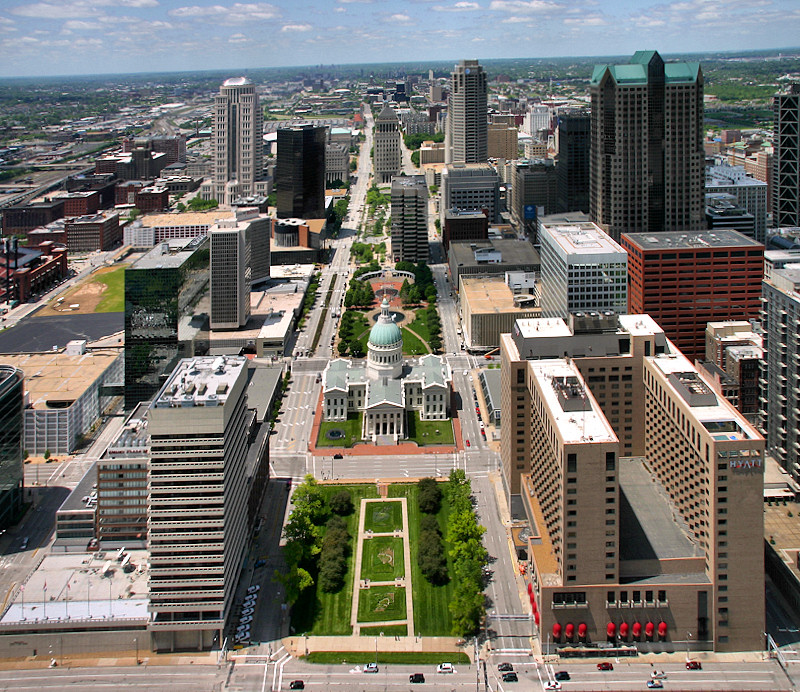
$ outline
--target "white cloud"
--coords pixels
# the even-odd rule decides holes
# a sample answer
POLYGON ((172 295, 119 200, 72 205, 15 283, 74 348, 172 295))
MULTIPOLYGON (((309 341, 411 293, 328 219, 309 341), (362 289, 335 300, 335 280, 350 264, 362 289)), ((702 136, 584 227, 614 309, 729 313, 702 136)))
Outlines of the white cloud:
POLYGON ((538 14, 556 11, 561 9, 561 6, 557 3, 544 0, 492 0, 489 6, 490 10, 509 12, 513 12, 523 14, 538 14))
POLYGON ((387 17, 387 21, 397 24, 404 24, 406 25, 414 23, 412 19, 409 15, 400 13, 395 13, 387 17))
POLYGON ((535 20, 531 17, 511 16, 501 20, 501 23, 529 23, 535 20))
POLYGON ((200 19, 211 18, 223 24, 246 24, 274 19, 280 15, 280 9, 268 3, 235 3, 231 6, 215 5, 202 6, 198 5, 178 7, 168 11, 169 16, 180 18, 200 19))
POLYGON ((228 39, 229 43, 237 44, 246 43, 252 42, 252 39, 247 38, 244 34, 237 33, 231 35, 228 39))
POLYGON ((77 17, 84 17, 96 15, 104 7, 116 7, 149 8, 160 6, 157 0, 68 0, 58 3, 46 0, 45 1, 21 5, 11 9, 11 13, 20 16, 45 19, 71 19, 77 17))
POLYGON ((281 28, 281 32, 306 32, 312 30, 313 27, 307 23, 301 24, 289 24, 285 25, 281 28))
POLYGON ((70 20, 64 23, 63 28, 64 31, 89 31, 101 29, 101 25, 96 22, 77 20, 70 20))
POLYGON ((338 6, 333 8, 333 12, 339 13, 343 13, 347 12, 347 9, 344 7, 338 6))
POLYGON ((434 5, 431 9, 435 11, 444 12, 455 12, 472 11, 481 9, 480 3, 475 2, 461 1, 451 5, 434 5))
POLYGON ((336 0, 339 2, 343 4, 350 4, 355 3, 370 4, 374 1, 372 0, 336 0))
POLYGON ((602 17, 598 15, 586 16, 574 18, 568 18, 564 20, 564 24, 571 27, 579 27, 602 26, 607 25, 607 21, 602 17))

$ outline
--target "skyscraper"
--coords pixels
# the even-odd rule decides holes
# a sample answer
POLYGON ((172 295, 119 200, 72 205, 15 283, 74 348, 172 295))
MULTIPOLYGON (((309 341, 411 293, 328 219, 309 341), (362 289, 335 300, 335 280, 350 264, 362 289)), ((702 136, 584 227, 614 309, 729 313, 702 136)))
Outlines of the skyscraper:
POLYGON ((228 196, 252 195, 256 193, 255 182, 263 176, 263 117, 255 87, 246 77, 227 79, 220 88, 220 93, 215 97, 213 113, 214 173, 213 193, 216 199, 226 202, 228 196), (230 188, 231 194, 226 194, 230 188))
POLYGON ((24 373, 13 366, 3 365, 0 368, 0 529, 6 530, 19 516, 23 505, 23 487, 24 483, 22 451, 23 437, 24 373))
POLYGON ((446 125, 446 163, 484 163, 488 157, 487 88, 487 77, 477 60, 462 60, 460 64, 456 65, 451 75, 450 92, 448 98, 448 109, 446 125))
POLYGON ((397 261, 427 262, 429 258, 428 237, 428 193, 425 177, 420 175, 396 177, 392 179, 391 194, 391 225, 392 253, 397 261))
POLYGON ((792 84, 784 91, 775 95, 773 105, 774 114, 773 159, 773 223, 774 227, 793 226, 800 226, 800 84, 792 84))
POLYGON ((235 221, 220 220, 209 232, 211 253, 210 275, 211 291, 211 308, 210 323, 211 329, 237 329, 245 325, 251 314, 250 295, 250 245, 247 241, 246 228, 235 221))
POLYGON ((703 76, 699 63, 664 63, 657 51, 638 51, 627 65, 596 65, 590 81, 592 122, 590 193, 590 212, 593 220, 600 225, 617 241, 621 232, 654 232, 696 230, 703 227, 704 199, 703 99, 703 76))
POLYGON ((277 130, 277 156, 276 179, 277 213, 279 218, 319 219, 325 217, 325 173, 326 131, 325 127, 306 123, 277 130))
POLYGON ((580 211, 589 213, 589 186, 591 127, 591 117, 584 112, 559 113, 557 131, 558 150, 557 171, 557 194, 558 210, 563 212, 580 211))
POLYGON ((181 360, 149 408, 150 458, 148 507, 149 589, 150 628, 154 650, 207 649, 222 641, 222 631, 234 607, 234 598, 246 546, 248 518, 246 469, 248 417, 247 412, 247 359, 242 357, 208 357, 181 360))
POLYGON ((391 182, 393 176, 398 175, 402 170, 401 147, 401 133, 400 124, 396 112, 386 104, 383 108, 375 121, 374 142, 374 155, 375 179, 377 183, 386 183, 391 182))

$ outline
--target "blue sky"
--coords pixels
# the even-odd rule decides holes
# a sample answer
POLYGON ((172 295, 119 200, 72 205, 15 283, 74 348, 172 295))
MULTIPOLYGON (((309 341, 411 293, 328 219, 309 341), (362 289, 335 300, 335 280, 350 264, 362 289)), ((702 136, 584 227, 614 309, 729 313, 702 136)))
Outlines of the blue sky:
POLYGON ((663 53, 780 48, 800 45, 800 2, 796 0, 685 0, 669 3, 646 0, 278 0, 267 2, 209 0, 0 0, 0 76, 15 76, 247 68, 317 64, 502 58, 629 54, 638 49, 656 49, 663 53))

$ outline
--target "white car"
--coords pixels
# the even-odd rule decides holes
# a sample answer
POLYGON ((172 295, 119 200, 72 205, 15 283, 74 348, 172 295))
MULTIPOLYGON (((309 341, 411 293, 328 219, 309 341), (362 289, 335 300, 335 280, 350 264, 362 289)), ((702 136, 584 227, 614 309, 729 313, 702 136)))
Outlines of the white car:
POLYGON ((260 589, 260 585, 253 585, 249 587, 248 586, 247 593, 249 594, 253 594, 257 593, 260 589))
POLYGON ((662 679, 662 680, 667 678, 667 674, 663 671, 653 670, 655 671, 651 671, 651 678, 654 679, 662 679))
POLYGON ((437 673, 442 673, 451 674, 455 672, 454 668, 452 663, 442 663, 437 666, 437 673))
POLYGON ((250 607, 251 608, 245 608, 241 611, 241 615, 244 616, 249 616, 254 614, 254 608, 250 607))
POLYGON ((545 690, 561 690, 562 686, 561 686, 560 682, 553 680, 555 681, 548 682, 545 686, 545 690))
POLYGON ((240 624, 247 624, 252 622, 253 618, 253 617, 249 615, 247 616, 243 616, 240 620, 240 624))
POLYGON ((244 604, 254 604, 257 600, 257 595, 253 594, 245 597, 243 601, 244 604))

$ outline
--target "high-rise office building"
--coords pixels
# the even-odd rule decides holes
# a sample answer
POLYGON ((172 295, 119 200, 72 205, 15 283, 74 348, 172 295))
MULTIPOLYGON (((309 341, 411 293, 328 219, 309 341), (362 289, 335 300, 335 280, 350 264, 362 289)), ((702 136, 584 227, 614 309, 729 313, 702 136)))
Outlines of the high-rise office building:
POLYGON ((756 319, 760 308, 764 246, 750 238, 730 229, 689 233, 631 234, 623 233, 619 243, 628 253, 628 310, 635 314, 648 314, 659 323, 671 341, 691 360, 702 359, 705 354, 705 331, 708 322, 735 319, 756 319))
POLYGON ((554 213, 557 209, 557 168, 553 159, 540 158, 536 159, 522 159, 512 164, 511 197, 511 211, 517 228, 522 229, 532 242, 537 243, 537 218, 540 211, 546 215, 554 213))
POLYGON ((705 188, 706 194, 725 193, 735 196, 737 204, 753 216, 754 224, 754 239, 764 244, 766 238, 766 226, 768 203, 768 184, 749 175, 743 166, 733 166, 726 163, 706 167, 706 173, 705 188))
POLYGON ((638 51, 627 65, 596 65, 590 81, 592 122, 591 147, 590 212, 593 220, 600 225, 617 241, 622 232, 652 232, 695 230, 703 227, 704 194, 703 102, 703 76, 699 63, 665 63, 656 51, 638 51))
POLYGON ((800 354, 800 271, 796 265, 773 270, 770 278, 763 281, 763 304, 761 316, 763 333, 764 358, 761 380, 762 427, 765 431, 769 450, 777 460, 796 480, 800 478, 800 467, 797 462, 800 457, 800 379, 797 364, 800 354))
POLYGON ((627 252, 592 222, 563 224, 541 224, 539 233, 541 266, 541 304, 543 316, 567 318, 572 312, 602 312, 611 311, 618 314, 626 313, 628 307, 627 292, 627 252))
POLYGON ((198 298, 207 289, 209 276, 209 241, 205 236, 192 239, 174 239, 160 243, 125 271, 125 410, 131 410, 140 402, 149 400, 159 389, 184 353, 179 333, 198 298))
POLYGON ((392 178, 391 193, 391 231, 392 253, 396 261, 427 262, 429 258, 428 229, 428 192, 425 176, 400 176, 392 178))
POLYGON ((451 166, 447 166, 442 170, 441 181, 440 224, 444 219, 444 212, 451 209, 468 210, 484 210, 491 225, 498 220, 500 211, 500 179, 497 172, 490 164, 483 164, 455 164, 451 166))
POLYGON ((589 213, 591 121, 590 114, 578 112, 567 112, 558 115, 556 132, 558 155, 556 169, 558 210, 564 212, 580 211, 589 213))
POLYGON ((775 95, 773 104, 774 116, 773 149, 773 223, 774 227, 800 226, 800 84, 791 84, 786 90, 775 95))
POLYGON ((380 184, 391 182, 393 176, 398 175, 402 170, 401 147, 401 140, 402 136, 399 119, 395 111, 386 104, 375 120, 374 139, 374 155, 375 181, 380 184))
POLYGON ((451 76, 446 125, 446 163, 484 163, 488 157, 487 75, 477 60, 462 60, 454 69, 451 76))
POLYGON ((151 641, 156 652, 188 648, 203 650, 222 643, 223 630, 234 608, 234 597, 245 552, 248 526, 246 468, 248 420, 247 409, 247 359, 243 357, 208 357, 181 360, 149 408, 150 460, 148 523, 149 572, 148 576, 151 641))
POLYGON ((23 434, 24 376, 22 371, 12 366, 0 365, 0 530, 4 530, 20 517, 23 504, 23 434))
POLYGON ((277 153, 276 180, 277 214, 279 218, 319 219, 325 217, 326 127, 309 124, 302 124, 277 130, 277 153))
POLYGON ((764 438, 722 397, 717 395, 648 315, 601 315, 591 318, 518 320, 512 333, 501 336, 501 407, 516 414, 515 420, 502 420, 501 449, 503 477, 513 516, 527 519, 530 526, 529 554, 534 600, 555 649, 577 645, 631 646, 648 652, 694 646, 723 652, 759 648, 765 617, 763 599, 749 597, 750 582, 762 579, 764 438))
POLYGON ((226 79, 214 101, 212 132, 214 155, 213 193, 217 200, 229 202, 228 197, 257 194, 256 183, 263 176, 263 116, 255 86, 245 77, 226 79))
POLYGON ((234 221, 221 220, 209 231, 210 245, 210 290, 211 306, 210 325, 211 329, 237 329, 245 325, 251 314, 250 291, 250 246, 247 241, 246 230, 234 221))

